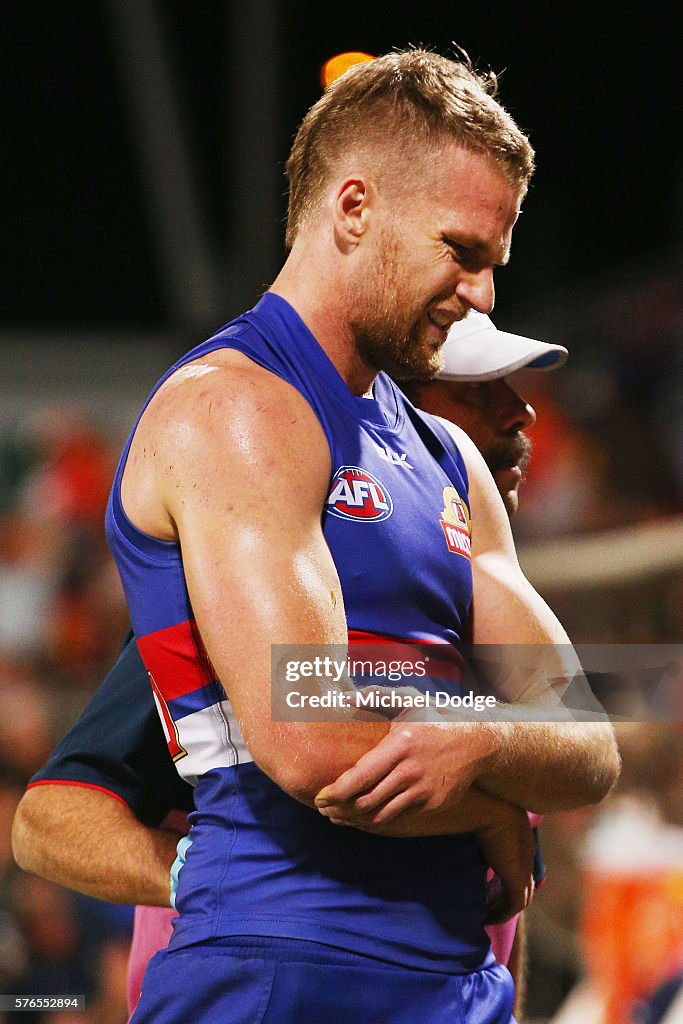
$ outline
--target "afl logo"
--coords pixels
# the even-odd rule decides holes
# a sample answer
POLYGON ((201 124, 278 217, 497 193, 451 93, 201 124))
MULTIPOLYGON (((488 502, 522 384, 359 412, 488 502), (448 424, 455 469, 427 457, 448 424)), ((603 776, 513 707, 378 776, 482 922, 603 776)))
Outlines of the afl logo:
POLYGON ((343 466, 335 473, 327 503, 327 507, 330 514, 343 519, 371 522, 378 522, 387 518, 393 513, 393 502, 387 490, 374 475, 358 467, 350 466, 343 466))

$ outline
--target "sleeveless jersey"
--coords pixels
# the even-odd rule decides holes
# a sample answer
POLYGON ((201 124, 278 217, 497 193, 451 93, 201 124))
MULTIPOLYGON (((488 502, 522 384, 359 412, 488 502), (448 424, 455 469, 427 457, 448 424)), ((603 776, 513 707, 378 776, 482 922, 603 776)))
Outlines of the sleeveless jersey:
MULTIPOLYGON (((180 545, 146 535, 129 520, 121 504, 120 483, 135 427, 119 463, 107 511, 107 537, 120 571, 140 652, 147 668, 169 748, 181 776, 195 786, 195 812, 190 815, 193 842, 181 874, 176 902, 179 912, 170 949, 234 935, 260 935, 313 940, 415 968, 467 972, 490 962, 484 926, 486 870, 473 835, 392 839, 334 826, 317 812, 288 796, 257 767, 244 743, 229 700, 205 653, 185 583, 180 545)), ((458 644, 468 616, 472 591, 466 470, 455 444, 437 421, 418 412, 384 373, 376 378, 372 398, 354 397, 306 325, 283 299, 267 293, 257 306, 181 358, 158 383, 149 398, 176 369, 219 348, 233 348, 295 387, 307 400, 322 426, 331 452, 332 476, 321 522, 341 583, 350 637, 395 638, 412 642, 458 644)), ((278 438, 282 458, 287 458, 286 438, 278 438)))

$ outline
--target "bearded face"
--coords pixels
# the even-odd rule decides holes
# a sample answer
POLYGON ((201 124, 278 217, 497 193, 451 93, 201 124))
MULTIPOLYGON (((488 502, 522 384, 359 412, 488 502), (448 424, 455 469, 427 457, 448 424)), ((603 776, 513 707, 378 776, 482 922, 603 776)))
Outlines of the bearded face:
POLYGON ((532 449, 532 443, 529 437, 520 431, 510 436, 496 437, 491 443, 486 454, 486 462, 493 475, 501 471, 517 466, 524 475, 531 459, 532 449))
POLYGON ((446 284, 442 269, 440 274, 417 268, 415 254, 410 253, 394 228, 387 225, 383 230, 378 250, 381 256, 366 267, 352 295, 348 296, 351 324, 358 352, 364 362, 378 370, 383 370, 397 378, 423 381, 431 379, 442 367, 441 352, 449 326, 466 315, 467 310, 454 295, 452 286, 446 284))
POLYGON ((472 383, 437 380, 415 389, 410 389, 410 397, 420 408, 449 420, 462 427, 480 450, 493 476, 509 515, 518 508, 518 491, 531 457, 533 443, 523 431, 535 423, 535 411, 513 388, 508 381, 502 378, 486 382, 472 383))

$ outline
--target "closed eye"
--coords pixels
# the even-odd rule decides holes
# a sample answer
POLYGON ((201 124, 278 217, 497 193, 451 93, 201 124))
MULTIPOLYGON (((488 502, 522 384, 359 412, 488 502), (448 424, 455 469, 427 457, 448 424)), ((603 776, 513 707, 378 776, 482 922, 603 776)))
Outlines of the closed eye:
POLYGON ((506 266, 509 261, 509 250, 501 260, 492 262, 481 246, 467 246, 449 236, 443 235, 443 241, 450 250, 452 255, 465 269, 476 272, 489 266, 498 267, 506 266))
POLYGON ((469 271, 475 272, 480 269, 483 265, 481 257, 479 253, 475 248, 466 246, 445 235, 442 239, 450 251, 452 257, 462 266, 469 271))
POLYGON ((472 250, 465 246, 444 235, 443 240, 454 256, 460 260, 469 258, 472 254, 472 250))

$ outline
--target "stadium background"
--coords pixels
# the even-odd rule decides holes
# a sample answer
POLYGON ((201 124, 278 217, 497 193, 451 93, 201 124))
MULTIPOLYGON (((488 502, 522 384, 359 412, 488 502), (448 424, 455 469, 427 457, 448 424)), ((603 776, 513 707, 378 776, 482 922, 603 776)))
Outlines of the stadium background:
MULTIPOLYGON (((26 780, 86 701, 125 632, 126 614, 102 537, 102 512, 116 452, 148 387, 171 360, 256 299, 281 263, 285 189, 283 165, 297 121, 319 93, 319 66, 342 49, 380 52, 418 42, 448 53, 452 39, 501 75, 501 98, 533 140, 539 167, 515 233, 512 262, 497 278, 496 323, 568 345, 571 361, 559 374, 528 376, 524 386, 538 409, 534 462, 515 527, 524 565, 578 642, 679 644, 683 619, 683 294, 683 176, 677 34, 654 8, 634 12, 603 4, 369 4, 360 9, 296 0, 7 0, 0 9, 0 56, 4 73, 0 411, 0 992, 88 992, 88 1022, 123 1022, 123 979, 130 915, 67 893, 13 868, 8 839, 12 810, 26 780)), ((683 754, 678 729, 635 727, 625 741, 626 771, 621 790, 604 810, 552 816, 543 827, 551 880, 532 908, 529 1018, 549 1020, 587 970, 605 984, 611 929, 630 941, 642 975, 632 982, 645 998, 660 979, 657 966, 642 968, 644 948, 655 940, 637 931, 648 914, 667 935, 668 972, 674 975, 683 960, 681 926, 662 927, 666 906, 680 909, 683 754), (649 877, 650 904, 630 922, 610 863, 626 848, 649 877), (597 844, 606 866, 597 900, 581 899, 591 890, 580 863, 597 844), (600 907, 589 947, 580 914, 600 907)), ((621 990, 627 990, 636 969, 630 961, 619 966, 621 990)), ((600 1014, 583 1006, 577 1018, 588 1024, 600 1014)))

